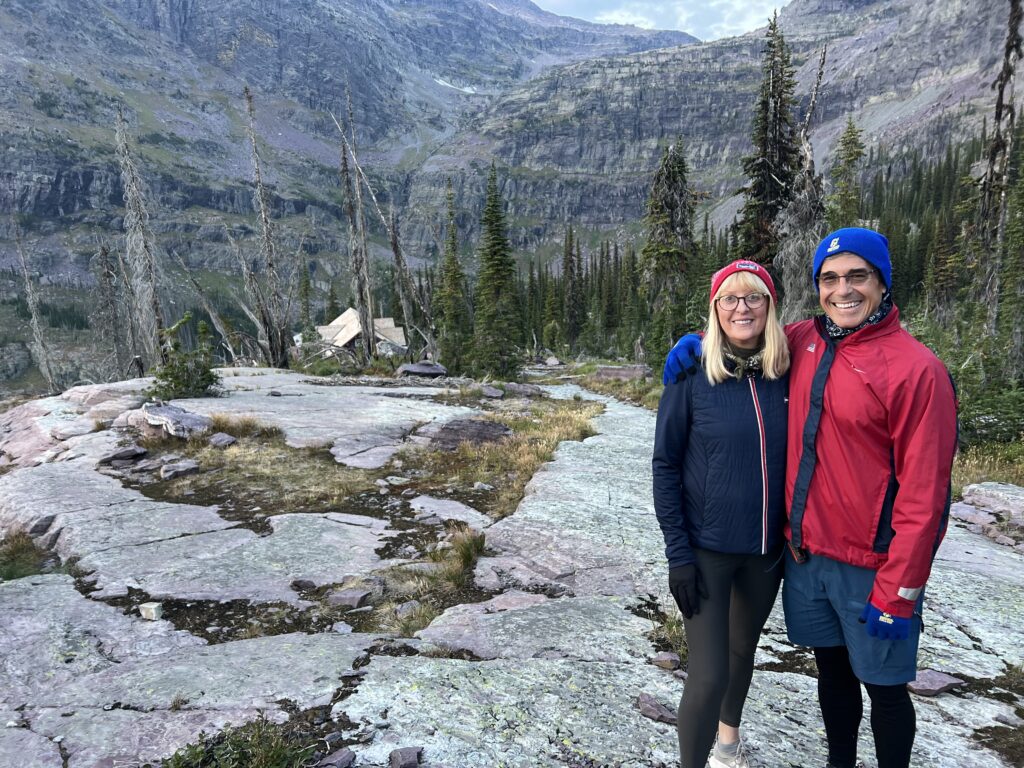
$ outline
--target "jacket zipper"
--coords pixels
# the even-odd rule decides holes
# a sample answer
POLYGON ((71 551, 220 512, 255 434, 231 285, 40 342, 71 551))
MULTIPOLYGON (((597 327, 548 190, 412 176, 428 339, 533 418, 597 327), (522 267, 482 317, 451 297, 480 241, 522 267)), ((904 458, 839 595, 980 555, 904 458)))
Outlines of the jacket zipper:
POLYGON ((768 489, 766 443, 763 417, 753 377, 747 377, 750 388, 757 421, 760 446, 760 454, 762 489, 762 523, 761 554, 767 554, 768 502, 768 489))

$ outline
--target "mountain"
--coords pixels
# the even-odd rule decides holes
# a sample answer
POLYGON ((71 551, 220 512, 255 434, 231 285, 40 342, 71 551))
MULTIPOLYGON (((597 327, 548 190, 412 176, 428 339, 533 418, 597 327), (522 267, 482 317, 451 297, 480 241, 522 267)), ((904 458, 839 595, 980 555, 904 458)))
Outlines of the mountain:
MULTIPOLYGON (((524 252, 550 252, 570 219, 586 231, 636 234, 651 175, 664 145, 682 135, 697 184, 717 201, 716 222, 730 221, 741 179, 739 160, 748 149, 751 108, 760 77, 761 32, 703 44, 682 33, 598 25, 550 14, 523 0, 220 0, 7 0, 0 5, 0 151, 0 266, 14 261, 8 213, 21 213, 35 266, 50 282, 81 280, 99 238, 116 242, 120 226, 120 179, 111 149, 116 108, 126 111, 150 188, 153 226, 165 249, 176 251, 197 268, 232 272, 236 261, 223 233, 226 226, 244 237, 253 225, 242 87, 254 88, 261 146, 283 241, 333 273, 345 243, 337 169, 337 132, 329 112, 343 113, 349 91, 361 154, 383 204, 394 203, 402 215, 407 251, 417 260, 435 251, 445 180, 454 178, 464 245, 473 243, 487 167, 499 165, 514 246, 524 252)), ((989 89, 1001 51, 1007 12, 1000 0, 793 0, 779 16, 798 67, 799 97, 807 102, 821 44, 829 44, 828 62, 813 131, 819 166, 827 166, 830 147, 849 114, 864 129, 868 145, 895 155, 912 151, 932 153, 978 130, 992 99, 989 89)))

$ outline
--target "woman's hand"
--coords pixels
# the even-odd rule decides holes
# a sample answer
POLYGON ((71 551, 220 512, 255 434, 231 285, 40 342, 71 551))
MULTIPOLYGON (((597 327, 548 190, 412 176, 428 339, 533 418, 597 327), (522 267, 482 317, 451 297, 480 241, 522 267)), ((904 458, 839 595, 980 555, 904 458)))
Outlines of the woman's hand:
POLYGON ((694 615, 699 614, 700 598, 707 599, 709 595, 699 570, 695 564, 687 564, 671 568, 669 572, 669 582, 670 590, 683 616, 688 619, 694 615))

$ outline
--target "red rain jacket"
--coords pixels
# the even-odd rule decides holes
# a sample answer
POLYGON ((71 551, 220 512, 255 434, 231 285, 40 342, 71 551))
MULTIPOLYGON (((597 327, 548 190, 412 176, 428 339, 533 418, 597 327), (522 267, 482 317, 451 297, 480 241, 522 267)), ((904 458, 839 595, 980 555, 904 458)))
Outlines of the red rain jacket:
POLYGON ((956 399, 949 373, 935 355, 901 327, 895 306, 886 318, 839 341, 829 339, 819 318, 786 326, 791 352, 786 499, 789 512, 786 535, 793 545, 836 560, 877 571, 870 601, 877 609, 909 618, 929 575, 935 552, 945 532, 950 500, 951 468, 957 441, 956 399))

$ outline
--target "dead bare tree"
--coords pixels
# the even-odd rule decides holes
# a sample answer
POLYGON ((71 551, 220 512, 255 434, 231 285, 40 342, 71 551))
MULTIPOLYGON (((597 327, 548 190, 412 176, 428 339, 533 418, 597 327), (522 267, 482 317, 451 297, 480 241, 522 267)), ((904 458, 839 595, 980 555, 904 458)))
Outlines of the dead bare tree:
POLYGON ((210 317, 216 332, 220 335, 222 345, 226 353, 227 362, 231 365, 235 365, 238 355, 235 348, 239 346, 240 339, 237 332, 233 329, 228 321, 221 315, 200 284, 192 274, 185 262, 178 254, 174 253, 173 255, 186 278, 192 286, 204 309, 210 317))
POLYGON ((818 301, 809 278, 810 257, 827 230, 823 185, 821 176, 816 173, 812 146, 809 140, 810 127, 823 77, 827 51, 826 45, 821 51, 817 76, 799 136, 801 167, 796 176, 794 197, 776 218, 775 229, 779 235, 779 249, 773 263, 781 283, 785 301, 780 307, 780 320, 785 323, 804 318, 814 311, 818 301))
POLYGON ((988 308, 986 330, 990 335, 995 333, 998 310, 999 282, 1003 258, 1008 203, 1010 168, 1015 130, 1016 112, 1014 100, 1015 71, 1018 62, 1024 55, 1024 41, 1020 29, 1024 13, 1021 0, 1011 0, 1002 66, 992 86, 996 93, 996 99, 992 133, 987 152, 986 168, 980 180, 980 195, 977 224, 981 242, 980 265, 983 269, 982 300, 988 308))
POLYGON ((39 368, 52 394, 61 391, 53 364, 50 350, 44 335, 38 296, 35 285, 29 272, 28 261, 25 254, 21 230, 16 222, 12 222, 15 236, 16 249, 19 259, 33 337, 32 350, 39 368))
POLYGON ((256 134, 254 100, 250 90, 247 86, 244 91, 248 116, 248 137, 250 141, 254 187, 254 206, 258 215, 261 235, 260 264, 264 277, 264 285, 260 281, 248 260, 243 257, 234 240, 243 267, 246 291, 255 308, 254 319, 258 329, 261 352, 267 364, 274 367, 287 368, 289 364, 289 351, 292 345, 290 329, 291 302, 284 290, 277 259, 276 246, 267 191, 263 180, 261 162, 256 134))
MULTIPOLYGON (((375 211, 389 237, 389 241, 394 259, 396 287, 407 327, 414 331, 423 339, 426 356, 436 360, 437 347, 431 308, 429 302, 416 287, 402 248, 397 215, 392 205, 387 217, 382 209, 367 176, 359 162, 353 143, 346 138, 346 131, 334 119, 342 137, 343 167, 350 162, 355 171, 357 188, 365 186, 375 211), (414 305, 423 319, 422 327, 415 322, 414 305)), ((361 197, 358 204, 362 204, 361 197)))
POLYGON ((357 179, 353 182, 349 158, 355 143, 355 134, 350 93, 348 99, 349 124, 352 132, 351 142, 346 136, 346 130, 332 114, 332 118, 341 135, 340 158, 340 173, 345 196, 345 208, 349 224, 349 250, 352 273, 352 290, 362 332, 360 341, 363 359, 368 360, 373 356, 375 336, 373 317, 372 295, 369 273, 369 256, 367 248, 365 218, 362 200, 361 185, 357 179))
POLYGON ((120 163, 125 209, 124 225, 125 237, 125 264, 133 302, 128 319, 134 326, 133 340, 141 345, 133 350, 134 355, 142 355, 146 365, 151 366, 164 362, 162 335, 165 324, 158 293, 158 277, 154 239, 150 228, 144 188, 128 143, 127 128, 122 112, 118 109, 116 120, 115 137, 116 152, 120 163))
POLYGON ((124 280, 116 268, 108 246, 100 242, 91 264, 97 283, 97 292, 92 321, 93 327, 99 331, 100 337, 109 345, 110 359, 100 367, 100 377, 109 380, 116 380, 126 369, 131 357, 126 342, 123 325, 125 318, 122 308, 121 289, 124 280), (107 366, 112 367, 112 371, 104 371, 107 366))

